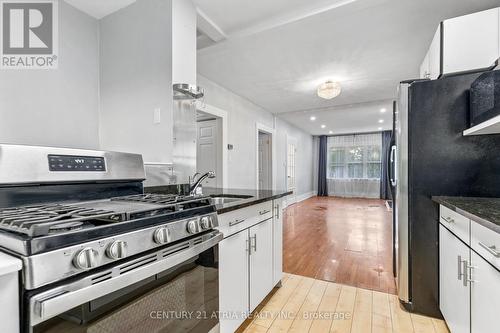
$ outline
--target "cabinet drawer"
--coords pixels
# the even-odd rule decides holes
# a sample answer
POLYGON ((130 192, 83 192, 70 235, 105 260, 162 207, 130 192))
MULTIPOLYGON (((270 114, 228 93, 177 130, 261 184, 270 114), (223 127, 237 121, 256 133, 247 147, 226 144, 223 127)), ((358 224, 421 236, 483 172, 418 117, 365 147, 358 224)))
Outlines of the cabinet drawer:
POLYGON ((473 221, 471 223, 471 248, 482 256, 490 263, 498 269, 500 269, 500 234, 497 233, 473 221))
POLYGON ((272 205, 272 201, 270 201, 229 212, 218 216, 219 227, 218 228, 224 235, 225 238, 235 233, 250 227, 258 223, 266 220, 272 218, 273 212, 272 205))
POLYGON ((464 242, 470 246, 470 220, 463 216, 448 208, 441 205, 440 208, 440 223, 451 231, 459 238, 464 242))

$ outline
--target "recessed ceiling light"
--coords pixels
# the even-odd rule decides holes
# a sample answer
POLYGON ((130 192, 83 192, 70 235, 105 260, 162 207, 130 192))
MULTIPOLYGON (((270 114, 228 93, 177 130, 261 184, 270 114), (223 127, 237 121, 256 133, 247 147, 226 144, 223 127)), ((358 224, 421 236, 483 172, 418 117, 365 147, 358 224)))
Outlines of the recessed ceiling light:
POLYGON ((325 81, 327 82, 321 84, 317 89, 317 95, 322 98, 327 99, 332 99, 340 95, 341 91, 341 87, 340 83, 332 81, 325 81))
POLYGON ((330 129, 329 134, 333 134, 333 130, 332 132, 330 129))
POLYGON ((378 122, 380 123, 384 123, 384 120, 383 119, 379 119, 378 122))
POLYGON ((379 127, 378 130, 381 131, 382 129, 382 127, 379 127))
POLYGON ((322 129, 326 128, 326 125, 322 124, 321 127, 322 129))
POLYGON ((380 109, 381 114, 382 113, 384 113, 388 110, 385 108, 384 108, 380 109))
POLYGON ((316 117, 315 116, 311 116, 310 119, 311 121, 315 121, 316 119, 316 117))

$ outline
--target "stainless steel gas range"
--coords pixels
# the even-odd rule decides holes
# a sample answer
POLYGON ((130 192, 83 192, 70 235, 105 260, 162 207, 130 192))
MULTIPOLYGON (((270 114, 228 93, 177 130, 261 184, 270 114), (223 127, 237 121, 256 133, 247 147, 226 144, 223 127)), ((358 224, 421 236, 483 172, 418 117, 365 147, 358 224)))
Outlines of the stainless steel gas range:
POLYGON ((142 183, 145 177, 142 156, 134 154, 28 146, 0 145, 0 246, 2 250, 19 257, 23 261, 21 297, 21 326, 24 332, 204 332, 218 331, 218 243, 223 237, 217 230, 217 213, 210 197, 144 194, 142 183))

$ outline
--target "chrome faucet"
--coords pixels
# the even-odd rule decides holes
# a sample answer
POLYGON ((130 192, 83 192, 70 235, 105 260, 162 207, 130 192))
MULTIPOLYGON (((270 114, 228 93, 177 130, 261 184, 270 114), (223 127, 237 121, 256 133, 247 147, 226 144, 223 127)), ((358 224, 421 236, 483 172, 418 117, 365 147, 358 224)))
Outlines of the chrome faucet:
MULTIPOLYGON (((200 176, 197 181, 192 184, 190 188, 190 194, 195 196, 197 188, 200 186, 201 182, 207 178, 215 178, 216 176, 215 172, 214 171, 210 171, 200 176)), ((194 178, 193 179, 194 181, 194 178)))

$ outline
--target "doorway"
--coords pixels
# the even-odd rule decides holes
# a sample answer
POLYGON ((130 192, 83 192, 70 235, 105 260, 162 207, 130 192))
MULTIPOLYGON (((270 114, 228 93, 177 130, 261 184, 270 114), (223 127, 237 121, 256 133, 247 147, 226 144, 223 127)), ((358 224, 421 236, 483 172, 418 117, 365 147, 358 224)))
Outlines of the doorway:
POLYGON ((222 168, 222 118, 198 110, 196 115, 197 127, 197 172, 203 174, 209 171, 214 171, 217 177, 213 178, 208 178, 203 181, 202 185, 208 187, 216 187, 221 188, 223 187, 222 168))
POLYGON ((272 189, 272 136, 270 133, 259 131, 258 134, 258 190, 264 190, 262 189, 268 190, 272 189))

